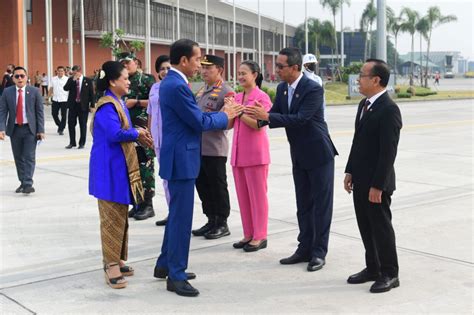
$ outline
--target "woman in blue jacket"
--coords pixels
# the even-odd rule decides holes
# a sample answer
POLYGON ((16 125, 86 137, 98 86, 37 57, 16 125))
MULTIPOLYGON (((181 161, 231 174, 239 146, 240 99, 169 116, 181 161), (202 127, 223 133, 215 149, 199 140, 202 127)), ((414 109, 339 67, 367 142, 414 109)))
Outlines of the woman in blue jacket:
POLYGON ((125 264, 128 251, 128 204, 139 204, 143 199, 143 189, 140 176, 138 161, 134 145, 135 140, 151 147, 152 141, 149 132, 144 129, 133 129, 128 111, 121 98, 128 93, 130 83, 127 70, 119 62, 109 61, 102 65, 97 84, 97 89, 105 93, 96 105, 96 111, 92 120, 91 129, 93 140, 90 159, 89 178, 89 194, 97 198, 100 217, 100 224, 105 277, 108 285, 116 289, 126 287, 127 283, 123 276, 133 276, 133 269, 125 264))

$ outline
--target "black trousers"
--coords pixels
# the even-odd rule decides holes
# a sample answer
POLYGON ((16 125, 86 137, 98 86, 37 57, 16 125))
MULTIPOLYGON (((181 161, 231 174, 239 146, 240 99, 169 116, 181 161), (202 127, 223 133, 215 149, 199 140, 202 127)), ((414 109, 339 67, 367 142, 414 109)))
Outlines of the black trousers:
POLYGON ((391 200, 391 193, 382 192, 382 203, 378 204, 372 203, 368 200, 369 191, 369 187, 358 187, 355 183, 353 193, 353 197, 358 226, 364 244, 365 250, 366 265, 369 272, 380 272, 384 275, 392 277, 398 276, 398 262, 396 248, 395 235, 391 221, 392 216, 390 208, 391 200))
POLYGON ((69 104, 68 124, 68 128, 70 140, 69 144, 75 146, 76 144, 76 135, 75 128, 78 120, 79 120, 80 134, 79 145, 81 146, 85 145, 87 132, 87 123, 89 111, 82 111, 80 103, 74 103, 73 105, 69 104))
POLYGON ((16 167, 18 178, 22 186, 33 186, 33 176, 35 168, 35 160, 37 141, 36 135, 32 133, 27 123, 21 126, 15 125, 11 139, 11 145, 16 167))
POLYGON ((58 132, 64 130, 66 125, 67 115, 67 102, 59 102, 53 101, 52 104, 52 115, 55 123, 58 127, 58 132), (61 113, 61 119, 59 119, 59 110, 61 113))
POLYGON ((214 217, 218 217, 223 220, 227 219, 230 213, 230 205, 226 172, 226 167, 227 157, 202 156, 200 172, 198 177, 196 180, 196 187, 199 197, 201 200, 204 214, 209 218, 214 217))
POLYGON ((42 85, 42 95, 43 97, 48 95, 48 86, 46 85, 47 86, 42 85))
POLYGON ((299 228, 298 242, 299 242, 297 253, 302 256, 310 258, 315 257, 324 259, 328 251, 329 236, 333 210, 334 178, 334 159, 327 163, 309 170, 299 168, 294 166, 293 170, 297 207, 297 216, 299 228))

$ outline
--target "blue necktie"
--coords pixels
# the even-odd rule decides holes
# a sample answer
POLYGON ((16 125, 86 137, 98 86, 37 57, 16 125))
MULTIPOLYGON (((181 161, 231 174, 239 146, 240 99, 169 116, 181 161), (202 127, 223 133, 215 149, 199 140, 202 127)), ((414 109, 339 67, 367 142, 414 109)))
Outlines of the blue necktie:
POLYGON ((291 106, 291 104, 294 92, 294 88, 292 86, 288 86, 288 110, 290 110, 291 106))

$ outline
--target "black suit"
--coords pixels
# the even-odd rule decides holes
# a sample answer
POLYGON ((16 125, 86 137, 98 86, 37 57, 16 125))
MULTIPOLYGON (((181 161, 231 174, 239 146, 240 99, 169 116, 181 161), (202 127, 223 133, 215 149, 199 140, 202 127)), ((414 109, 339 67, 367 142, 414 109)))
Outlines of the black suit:
POLYGON ((360 116, 366 99, 362 100, 359 105, 355 122, 355 132, 349 157, 345 172, 352 175, 354 205, 359 228, 366 252, 366 261, 367 269, 372 273, 382 272, 382 274, 392 277, 398 276, 398 263, 395 242, 395 236, 391 221, 391 212, 390 207, 392 194, 395 189, 395 175, 394 166, 402 123, 400 110, 386 92, 376 99, 368 111, 364 113, 361 120, 360 116), (383 191, 381 204, 369 202, 368 197, 371 186, 383 191))
POLYGON ((76 102, 77 90, 77 84, 73 77, 70 77, 64 87, 64 91, 69 91, 68 98, 68 106, 69 110, 68 119, 68 126, 70 141, 69 145, 76 146, 75 127, 78 119, 79 120, 80 134, 79 145, 82 146, 85 144, 87 131, 87 121, 90 108, 94 107, 94 93, 92 80, 83 76, 83 78, 80 90, 80 102, 76 102))
POLYGON ((316 257, 324 259, 327 253, 329 233, 332 216, 333 204, 334 169, 334 158, 338 153, 330 138, 327 125, 324 119, 324 92, 322 87, 315 82, 303 75, 294 92, 290 109, 288 109, 288 84, 284 82, 279 84, 274 103, 269 113, 269 128, 285 127, 288 140, 290 145, 297 206, 297 215, 300 232, 298 236, 299 243, 297 253, 301 256, 309 258, 316 257))

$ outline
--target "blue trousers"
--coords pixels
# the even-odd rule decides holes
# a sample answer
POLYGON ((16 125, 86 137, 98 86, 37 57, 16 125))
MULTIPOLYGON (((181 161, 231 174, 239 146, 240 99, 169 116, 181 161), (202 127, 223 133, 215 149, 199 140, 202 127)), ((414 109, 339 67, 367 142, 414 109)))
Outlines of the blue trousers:
POLYGON ((299 228, 299 232, 298 239, 299 243, 297 253, 302 256, 310 258, 315 257, 325 259, 328 250, 328 246, 330 227, 332 219, 333 205, 334 177, 334 159, 324 165, 309 170, 305 170, 297 167, 293 167, 293 174, 295 186, 297 206, 297 216, 299 228))
POLYGON ((168 221, 165 228, 165 232, 160 255, 155 266, 168 269, 168 278, 174 281, 180 281, 187 280, 185 271, 188 265, 191 232, 193 215, 195 178, 190 180, 169 180, 168 185, 170 196, 169 212, 168 221))

